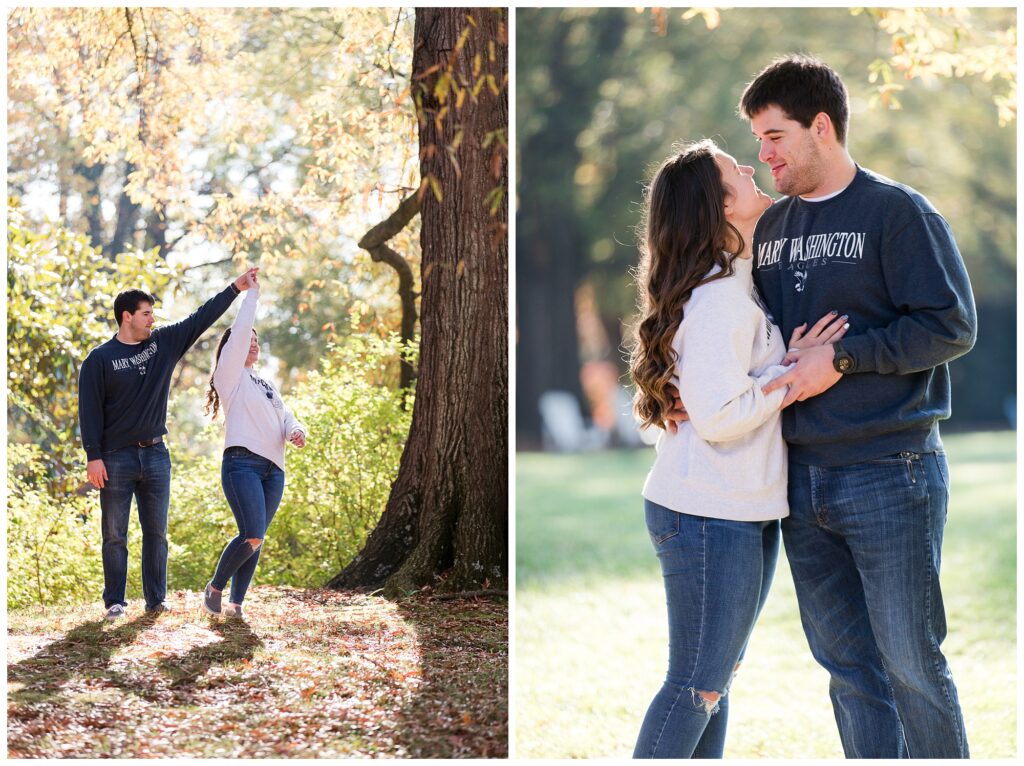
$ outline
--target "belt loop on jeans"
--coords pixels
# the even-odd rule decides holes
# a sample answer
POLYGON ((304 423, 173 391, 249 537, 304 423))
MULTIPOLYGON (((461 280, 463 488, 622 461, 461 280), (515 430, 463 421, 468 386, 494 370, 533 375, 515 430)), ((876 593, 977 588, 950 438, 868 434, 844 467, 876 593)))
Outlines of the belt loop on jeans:
POLYGON ((140 448, 144 448, 153 446, 162 442, 162 436, 158 436, 152 439, 140 441, 136 442, 132 445, 140 448))

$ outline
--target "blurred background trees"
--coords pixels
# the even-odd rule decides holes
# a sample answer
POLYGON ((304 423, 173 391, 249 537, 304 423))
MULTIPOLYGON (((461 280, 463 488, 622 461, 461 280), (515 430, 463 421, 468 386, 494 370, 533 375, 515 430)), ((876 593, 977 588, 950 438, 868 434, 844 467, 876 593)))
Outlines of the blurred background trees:
MULTIPOLYGON (((953 363, 953 427, 996 425, 1015 419, 1016 147, 1016 14, 1014 9, 849 10, 816 8, 700 10, 520 9, 517 55, 517 240, 516 245, 517 447, 531 450, 543 445, 539 401, 543 391, 560 390, 574 393, 600 430, 611 432, 627 407, 624 338, 635 311, 635 288, 629 274, 637 259, 634 235, 642 189, 649 172, 678 141, 712 137, 739 160, 756 166, 757 146, 735 108, 745 84, 773 57, 795 51, 817 54, 840 72, 851 94, 850 152, 858 163, 911 186, 926 195, 951 224, 971 276, 979 311, 979 340, 973 352, 953 363)), ((771 179, 758 167, 758 185, 771 191, 771 179)))

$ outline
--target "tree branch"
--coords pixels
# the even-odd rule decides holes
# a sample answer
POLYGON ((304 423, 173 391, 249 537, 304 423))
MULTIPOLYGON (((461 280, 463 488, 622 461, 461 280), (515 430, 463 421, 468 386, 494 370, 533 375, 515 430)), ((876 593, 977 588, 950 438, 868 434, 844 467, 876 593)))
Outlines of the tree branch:
MULTIPOLYGON (((420 210, 418 195, 414 193, 405 198, 394 212, 385 220, 371 228, 358 242, 358 246, 368 252, 374 262, 385 263, 395 269, 399 279, 399 296, 402 304, 401 337, 403 347, 407 347, 414 339, 417 314, 415 302, 414 277, 411 266, 401 255, 387 245, 388 241, 404 229, 420 210)), ((403 358, 400 365, 400 388, 407 388, 415 378, 415 371, 410 363, 403 358)))

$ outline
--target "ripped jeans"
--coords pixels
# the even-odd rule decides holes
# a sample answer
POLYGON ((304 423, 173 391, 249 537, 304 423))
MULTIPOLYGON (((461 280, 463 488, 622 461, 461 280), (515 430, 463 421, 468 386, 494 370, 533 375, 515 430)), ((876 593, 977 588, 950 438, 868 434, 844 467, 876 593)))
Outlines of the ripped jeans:
POLYGON ((254 549, 248 539, 263 539, 272 521, 282 498, 285 482, 285 472, 271 461, 242 447, 234 446, 225 449, 222 464, 222 484, 226 498, 235 517, 239 532, 224 548, 211 583, 214 588, 222 591, 231 578, 230 602, 241 605, 258 564, 262 545, 254 549))
POLYGON ((728 691, 735 668, 741 660, 754 625, 767 596, 778 557, 780 534, 779 521, 746 522, 687 515, 645 500, 645 513, 648 530, 661 564, 666 593, 669 623, 669 659, 667 677, 647 710, 634 751, 633 758, 719 758, 723 756, 728 710, 728 691), (712 692, 721 695, 716 703, 705 700, 699 692, 712 692))

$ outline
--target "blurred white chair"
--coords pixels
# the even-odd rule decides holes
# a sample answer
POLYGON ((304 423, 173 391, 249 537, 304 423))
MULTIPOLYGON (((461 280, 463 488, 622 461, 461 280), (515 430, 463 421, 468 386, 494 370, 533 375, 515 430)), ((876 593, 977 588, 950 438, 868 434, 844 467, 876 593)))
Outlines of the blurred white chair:
POLYGON ((574 452, 593 450, 607 446, 610 437, 609 433, 585 422, 578 401, 571 392, 557 390, 550 390, 541 394, 538 404, 542 423, 542 443, 545 451, 574 452))

